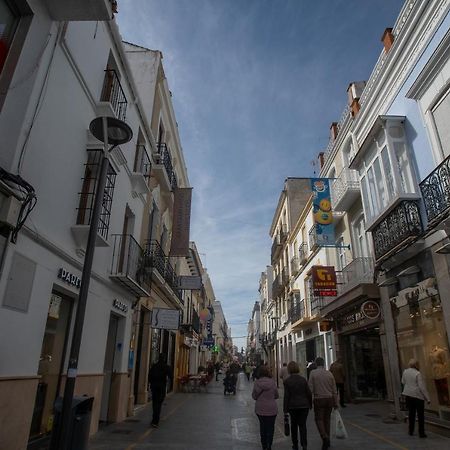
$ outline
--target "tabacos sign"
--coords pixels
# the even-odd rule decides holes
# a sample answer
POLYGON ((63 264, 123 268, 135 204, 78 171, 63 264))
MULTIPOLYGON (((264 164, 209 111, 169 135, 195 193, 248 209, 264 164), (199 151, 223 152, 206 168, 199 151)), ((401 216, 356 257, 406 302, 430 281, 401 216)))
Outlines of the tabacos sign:
POLYGON ((64 268, 60 268, 58 272, 58 277, 67 283, 79 289, 81 285, 81 278, 71 273, 65 269, 64 268))
POLYGON ((335 271, 334 266, 312 266, 312 279, 313 289, 314 295, 323 297, 324 296, 337 296, 337 284, 336 275, 335 271))

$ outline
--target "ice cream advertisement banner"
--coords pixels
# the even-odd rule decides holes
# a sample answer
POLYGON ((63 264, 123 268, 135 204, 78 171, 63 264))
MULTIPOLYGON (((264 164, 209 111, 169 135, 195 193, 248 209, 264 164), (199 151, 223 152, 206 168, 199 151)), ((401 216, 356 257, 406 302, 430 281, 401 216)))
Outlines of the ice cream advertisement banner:
POLYGON ((311 184, 313 195, 313 212, 314 222, 316 226, 317 240, 318 246, 335 245, 333 218, 331 207, 331 200, 329 180, 325 178, 311 178, 311 184))

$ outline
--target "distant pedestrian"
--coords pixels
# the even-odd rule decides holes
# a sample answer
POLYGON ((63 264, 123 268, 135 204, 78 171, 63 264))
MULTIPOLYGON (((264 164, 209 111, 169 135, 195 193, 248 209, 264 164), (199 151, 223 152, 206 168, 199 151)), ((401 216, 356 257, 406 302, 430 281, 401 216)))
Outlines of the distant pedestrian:
POLYGON ((300 370, 297 362, 291 361, 287 366, 289 375, 284 382, 284 394, 283 409, 285 414, 289 413, 291 421, 291 434, 293 450, 299 450, 298 443, 298 429, 300 433, 300 443, 303 450, 307 450, 307 431, 306 422, 309 410, 312 409, 312 395, 306 379, 299 374, 300 370))
POLYGON ((153 427, 157 428, 159 424, 162 405, 165 398, 166 393, 167 379, 172 377, 172 371, 170 366, 166 362, 166 355, 160 353, 158 363, 153 364, 149 372, 149 380, 152 396, 152 400, 153 416, 151 424, 153 427))
POLYGON ((341 407, 346 407, 345 402, 344 392, 345 378, 345 373, 341 358, 337 358, 335 362, 332 363, 330 367, 330 371, 334 376, 338 392, 339 392, 339 401, 341 407))
POLYGON ((417 412, 418 421, 419 437, 426 438, 427 436, 424 429, 424 404, 425 400, 430 405, 430 397, 424 384, 422 376, 419 370, 418 360, 411 359, 408 364, 409 368, 404 371, 402 376, 403 392, 402 392, 406 397, 406 401, 409 413, 408 421, 409 427, 409 435, 413 435, 414 432, 416 413, 417 412))
POLYGON ((275 381, 271 378, 269 368, 266 366, 261 366, 259 372, 259 378, 255 381, 252 393, 252 398, 256 400, 255 405, 255 413, 257 414, 260 424, 260 435, 262 447, 263 450, 271 450, 273 440, 276 416, 278 411, 276 400, 279 396, 277 387, 275 381))
POLYGON ((313 361, 309 361, 307 365, 307 378, 309 381, 309 378, 311 371, 316 369, 317 367, 316 363, 313 361))
POLYGON ((279 374, 280 379, 284 382, 287 377, 289 377, 289 371, 288 373, 287 363, 283 363, 283 366, 280 371, 280 376, 279 374))
POLYGON ((250 381, 250 376, 252 372, 252 367, 251 365, 247 363, 245 366, 245 370, 244 371, 248 381, 250 381))
POLYGON ((337 390, 335 380, 331 372, 325 369, 324 364, 324 358, 318 357, 315 361, 317 368, 311 371, 310 374, 308 383, 313 396, 313 400, 315 419, 316 424, 323 441, 322 450, 327 450, 330 446, 330 429, 331 413, 333 408, 337 408, 337 390))
POLYGON ((221 369, 221 365, 219 361, 217 361, 214 366, 215 370, 215 381, 218 381, 218 377, 221 369))

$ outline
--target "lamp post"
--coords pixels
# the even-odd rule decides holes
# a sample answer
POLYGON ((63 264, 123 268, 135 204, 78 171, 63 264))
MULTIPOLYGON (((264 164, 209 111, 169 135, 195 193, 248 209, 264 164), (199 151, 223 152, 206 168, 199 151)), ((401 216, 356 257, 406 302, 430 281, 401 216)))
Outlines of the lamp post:
POLYGON ((100 141, 104 143, 99 175, 95 192, 94 205, 90 223, 82 274, 81 283, 75 320, 64 393, 60 425, 59 429, 55 430, 57 434, 56 441, 58 450, 65 450, 69 448, 70 444, 69 440, 71 435, 71 408, 73 399, 78 366, 78 362, 87 301, 98 227, 109 165, 109 155, 112 149, 131 140, 133 135, 131 128, 124 122, 118 119, 110 117, 96 117, 90 124, 89 128, 92 134, 100 141))
POLYGON ((278 326, 278 322, 280 318, 278 317, 271 317, 271 319, 275 325, 275 335, 274 333, 275 341, 275 345, 274 343, 275 351, 275 361, 276 375, 276 379, 277 387, 279 387, 279 381, 278 370, 279 372, 278 365, 278 341, 277 337, 278 333, 277 334, 278 326))

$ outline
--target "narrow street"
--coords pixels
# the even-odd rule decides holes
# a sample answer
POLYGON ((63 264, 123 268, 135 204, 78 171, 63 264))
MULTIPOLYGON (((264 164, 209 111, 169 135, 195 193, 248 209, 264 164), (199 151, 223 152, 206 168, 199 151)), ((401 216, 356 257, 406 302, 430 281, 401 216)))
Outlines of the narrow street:
MULTIPOLYGON (((258 422, 253 411, 254 403, 251 397, 252 382, 247 382, 244 375, 240 374, 237 395, 224 396, 222 382, 210 382, 207 393, 179 393, 171 395, 167 398, 163 407, 162 420, 158 429, 150 428, 151 404, 138 411, 134 417, 105 428, 91 439, 89 450, 141 450, 145 449, 216 450, 260 450, 259 439, 258 422)), ((342 413, 350 437, 345 440, 332 440, 331 449, 338 450, 363 448, 367 450, 410 449, 449 449, 450 439, 446 438, 427 430, 428 438, 424 440, 414 436, 408 436, 406 424, 384 423, 389 413, 389 406, 384 402, 371 402, 356 405, 350 404, 342 413)), ((285 437, 283 433, 282 414, 278 413, 273 450, 287 450, 291 449, 290 437, 285 437)), ((313 418, 313 413, 309 413, 308 422, 308 449, 321 449, 321 443, 313 418)), ((281 398, 279 406, 281 412, 281 398)))

